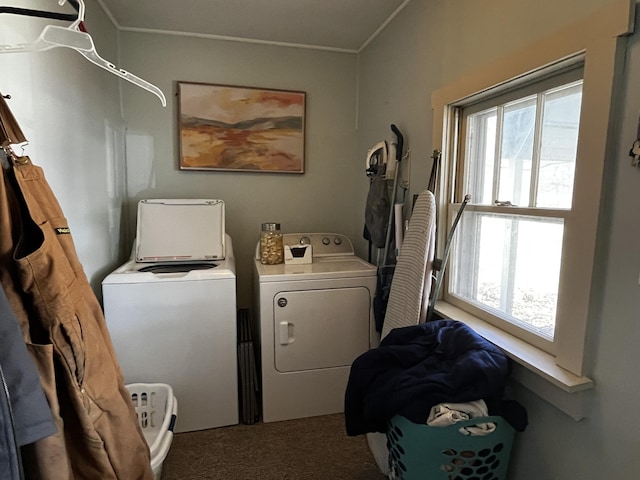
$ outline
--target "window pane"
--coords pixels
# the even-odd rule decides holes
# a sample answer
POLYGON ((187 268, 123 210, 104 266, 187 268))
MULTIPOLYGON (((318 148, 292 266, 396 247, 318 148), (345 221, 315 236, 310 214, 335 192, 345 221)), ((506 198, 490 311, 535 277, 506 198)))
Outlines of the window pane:
POLYGON ((536 96, 505 106, 502 133, 500 171, 498 195, 497 201, 511 201, 514 205, 529 206, 529 195, 530 189, 536 109, 536 96))
POLYGON ((466 193, 471 193, 474 203, 481 204, 493 204, 493 177, 496 140, 497 108, 470 115, 468 119, 467 136, 466 142, 467 148, 467 164, 465 184, 467 188, 466 193))
POLYGON ((582 93, 582 82, 544 94, 544 107, 537 200, 536 206, 555 208, 570 208, 572 197, 582 93))
POLYGON ((458 230, 452 258, 450 293, 473 303, 498 317, 550 339, 554 334, 563 228, 562 220, 555 219, 481 213, 466 210, 458 230))

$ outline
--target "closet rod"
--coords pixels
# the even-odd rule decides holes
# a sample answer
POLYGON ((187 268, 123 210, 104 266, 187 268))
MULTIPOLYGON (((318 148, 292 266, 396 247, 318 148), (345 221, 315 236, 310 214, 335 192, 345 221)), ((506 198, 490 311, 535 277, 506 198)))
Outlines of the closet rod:
POLYGON ((0 7, 0 13, 5 13, 18 15, 35 17, 52 19, 70 21, 75 21, 77 18, 77 14, 68 14, 55 12, 51 12, 36 10, 27 9, 16 7, 6 7, 2 6, 4 7, 0 7))
POLYGON ((0 13, 5 13, 18 15, 52 19, 68 21, 74 21, 78 18, 79 4, 76 0, 66 0, 73 7, 77 14, 69 14, 57 12, 51 12, 39 10, 22 8, 16 7, 0 6, 0 13))

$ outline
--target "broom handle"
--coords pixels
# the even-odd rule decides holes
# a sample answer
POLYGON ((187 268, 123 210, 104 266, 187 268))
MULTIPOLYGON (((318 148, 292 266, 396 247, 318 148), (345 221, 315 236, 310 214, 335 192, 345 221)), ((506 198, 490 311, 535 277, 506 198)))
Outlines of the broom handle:
POLYGON ((402 157, 403 144, 404 142, 403 136, 395 124, 391 124, 391 129, 397 137, 396 156, 396 162, 397 162, 393 184, 389 218, 387 227, 382 264, 386 266, 391 234, 391 228, 393 224, 394 216, 394 211, 399 173, 400 175, 400 164, 402 157))

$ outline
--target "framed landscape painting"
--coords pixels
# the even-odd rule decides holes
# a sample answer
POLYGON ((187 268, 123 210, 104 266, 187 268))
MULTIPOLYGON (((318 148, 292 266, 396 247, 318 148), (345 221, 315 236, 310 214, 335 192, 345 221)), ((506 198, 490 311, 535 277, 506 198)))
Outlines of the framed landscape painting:
POLYGON ((183 82, 178 82, 179 166, 180 170, 202 170, 293 173, 304 173, 306 92, 183 82))

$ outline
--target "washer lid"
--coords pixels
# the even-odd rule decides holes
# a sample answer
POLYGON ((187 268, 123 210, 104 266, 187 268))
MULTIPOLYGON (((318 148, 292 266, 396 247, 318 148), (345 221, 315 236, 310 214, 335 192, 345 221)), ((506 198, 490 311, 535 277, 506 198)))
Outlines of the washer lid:
POLYGON ((199 199, 148 199, 140 201, 138 205, 135 256, 136 262, 156 262, 217 260, 225 258, 225 229, 224 204, 223 200, 199 199))

